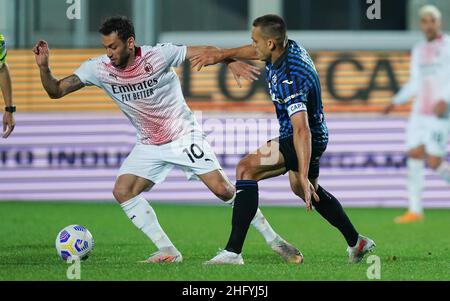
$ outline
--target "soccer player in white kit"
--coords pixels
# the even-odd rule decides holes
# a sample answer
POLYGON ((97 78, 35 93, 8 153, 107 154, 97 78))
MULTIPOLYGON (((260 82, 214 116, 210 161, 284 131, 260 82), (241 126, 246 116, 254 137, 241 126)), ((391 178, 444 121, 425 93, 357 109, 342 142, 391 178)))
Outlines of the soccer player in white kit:
MULTIPOLYGON (((236 194, 235 189, 224 173, 212 149, 206 140, 194 115, 185 102, 179 80, 172 67, 178 66, 203 50, 204 46, 191 47, 174 45, 170 43, 136 47, 133 23, 125 17, 111 17, 104 22, 99 31, 102 35, 102 42, 107 54, 85 61, 72 75, 60 80, 53 77, 49 67, 49 49, 46 41, 39 41, 33 49, 43 85, 50 98, 59 98, 87 86, 96 86, 104 90, 116 103, 137 130, 137 144, 121 166, 113 191, 113 195, 135 226, 145 233, 159 250, 144 261, 149 263, 170 262, 182 262, 182 256, 161 227, 158 222, 155 212, 141 193, 149 190, 156 184, 163 182, 173 167, 181 168, 188 178, 200 178, 211 191, 223 201, 232 204, 236 194)), ((288 262, 299 262, 298 258, 302 256, 299 250, 276 234, 259 210, 252 222, 271 248, 288 262)), ((237 79, 241 76, 248 79, 254 78, 255 67, 236 61, 228 61, 228 66, 237 79)))
POLYGON ((5 112, 4 110, 2 125, 3 123, 3 131, 2 138, 8 138, 14 129, 15 125, 13 114, 17 108, 13 105, 12 88, 12 82, 10 74, 9 68, 6 62, 7 55, 7 51, 6 42, 4 37, 0 32, 0 89, 2 93, 5 105, 5 112))
POLYGON ((396 223, 409 223, 423 220, 424 216, 421 200, 424 183, 425 160, 432 169, 446 181, 450 184, 450 165, 444 158, 447 152, 447 145, 450 126, 449 112, 450 92, 450 37, 441 32, 441 13, 435 6, 427 5, 420 9, 421 29, 425 35, 426 40, 417 44, 412 51, 410 67, 410 79, 407 83, 395 96, 392 103, 386 107, 385 112, 391 111, 396 105, 404 103, 415 96, 415 100, 408 125, 406 142, 408 150, 407 170, 408 176, 407 180, 409 203, 409 210, 404 214, 394 219, 396 223))

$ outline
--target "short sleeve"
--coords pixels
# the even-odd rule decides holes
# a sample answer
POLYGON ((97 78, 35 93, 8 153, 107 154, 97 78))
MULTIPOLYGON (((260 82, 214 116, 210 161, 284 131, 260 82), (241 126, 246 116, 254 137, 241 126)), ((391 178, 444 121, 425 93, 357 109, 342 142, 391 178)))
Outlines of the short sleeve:
POLYGON ((82 83, 86 85, 87 86, 93 86, 91 85, 99 86, 100 84, 97 78, 96 73, 96 61, 92 59, 90 59, 81 64, 79 68, 75 70, 74 74, 78 76, 82 83))
POLYGON ((290 117, 296 113, 304 111, 307 111, 307 96, 312 86, 311 80, 306 77, 304 78, 297 76, 291 76, 291 79, 287 79, 281 82, 281 89, 283 97, 283 105, 287 112, 290 117))
POLYGON ((0 34, 0 69, 6 63, 7 51, 6 42, 3 35, 0 34))
POLYGON ((156 48, 157 47, 158 47, 162 53, 169 67, 176 67, 181 65, 185 60, 187 51, 187 46, 181 45, 175 45, 171 43, 164 43, 162 44, 157 44, 156 48))

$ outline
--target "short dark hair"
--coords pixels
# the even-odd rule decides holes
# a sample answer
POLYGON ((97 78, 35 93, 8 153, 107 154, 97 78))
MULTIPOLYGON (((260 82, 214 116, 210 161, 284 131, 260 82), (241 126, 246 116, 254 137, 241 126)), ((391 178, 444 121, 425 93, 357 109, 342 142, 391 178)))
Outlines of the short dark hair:
POLYGON ((125 42, 131 37, 135 38, 135 33, 134 26, 131 20, 124 16, 113 16, 115 17, 110 17, 105 20, 99 29, 99 32, 104 35, 108 35, 112 33, 112 32, 116 32, 119 38, 124 42, 125 42))
POLYGON ((253 27, 260 27, 262 33, 265 38, 271 38, 275 39, 278 45, 283 45, 286 41, 287 37, 286 33, 287 31, 287 27, 285 22, 282 17, 274 14, 266 14, 268 15, 261 16, 257 18, 253 21, 253 27))

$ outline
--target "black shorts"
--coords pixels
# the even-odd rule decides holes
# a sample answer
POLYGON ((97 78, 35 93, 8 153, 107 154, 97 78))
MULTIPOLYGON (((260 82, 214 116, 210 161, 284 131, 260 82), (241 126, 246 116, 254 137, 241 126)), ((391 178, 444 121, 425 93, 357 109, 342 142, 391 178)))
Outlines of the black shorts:
MULTIPOLYGON (((290 171, 298 172, 298 165, 299 165, 293 141, 293 136, 283 138, 279 138, 279 149, 284 158, 285 164, 287 171, 292 170, 290 171)), ((326 150, 327 144, 319 144, 311 143, 311 155, 309 168, 308 179, 315 179, 319 177, 320 163, 320 159, 322 155, 326 150)))

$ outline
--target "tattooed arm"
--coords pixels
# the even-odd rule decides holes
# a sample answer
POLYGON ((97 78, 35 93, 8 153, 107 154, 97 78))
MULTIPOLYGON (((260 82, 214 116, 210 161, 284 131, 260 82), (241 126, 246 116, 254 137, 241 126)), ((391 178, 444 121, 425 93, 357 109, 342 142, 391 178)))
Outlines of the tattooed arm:
POLYGON ((55 99, 60 98, 68 94, 78 90, 85 86, 77 75, 73 74, 60 80, 57 79, 53 76, 49 67, 49 50, 47 42, 43 41, 39 41, 33 49, 35 56, 36 62, 39 67, 41 80, 44 88, 48 94, 50 98, 55 99))

